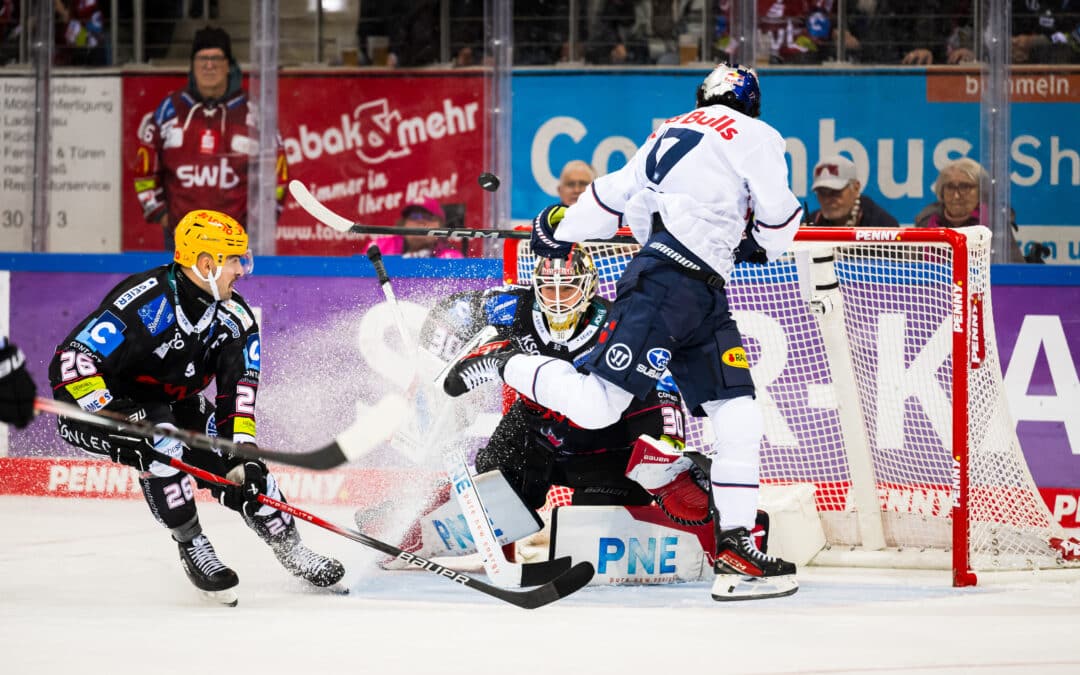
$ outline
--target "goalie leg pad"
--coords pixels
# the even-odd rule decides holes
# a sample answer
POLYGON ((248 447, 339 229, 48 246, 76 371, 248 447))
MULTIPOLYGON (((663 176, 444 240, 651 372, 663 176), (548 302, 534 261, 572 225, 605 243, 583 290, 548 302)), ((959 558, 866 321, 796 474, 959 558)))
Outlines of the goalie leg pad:
POLYGON ((670 444, 643 434, 635 443, 626 470, 626 475, 640 484, 652 494, 663 512, 676 523, 689 526, 700 525, 710 521, 709 495, 705 476, 690 458, 674 449, 670 444))
MULTIPOLYGON (((413 523, 408 532, 401 548, 426 558, 446 556, 461 556, 476 553, 477 548, 457 500, 451 498, 448 489, 441 496, 443 502, 413 523)), ((543 523, 533 510, 527 507, 497 469, 475 476, 474 482, 491 522, 499 544, 506 544, 519 540, 540 530, 543 523)), ((396 558, 383 564, 384 569, 397 569, 396 558)), ((408 567, 408 563, 402 563, 400 569, 408 567)))

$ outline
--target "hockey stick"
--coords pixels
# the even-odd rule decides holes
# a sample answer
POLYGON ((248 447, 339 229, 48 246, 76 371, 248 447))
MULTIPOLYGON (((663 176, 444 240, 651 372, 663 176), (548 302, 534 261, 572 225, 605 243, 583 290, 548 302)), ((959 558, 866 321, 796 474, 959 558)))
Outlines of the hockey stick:
MULTIPOLYGON (((286 502, 280 501, 260 493, 256 499, 260 503, 389 555, 396 557, 411 565, 440 576, 503 601, 525 609, 535 609, 560 599, 580 589, 590 581, 594 573, 591 563, 583 562, 545 584, 524 592, 514 592, 495 587, 416 555, 356 531, 336 525, 286 502)), ((224 486, 235 486, 239 484, 220 476, 151 449, 156 460, 204 481, 224 486)))
POLYGON ((131 421, 121 414, 106 410, 90 413, 73 404, 37 396, 34 401, 35 410, 65 417, 118 432, 128 433, 151 440, 164 436, 178 440, 191 447, 214 451, 222 451, 237 456, 267 460, 308 469, 323 470, 336 467, 364 454, 376 445, 388 439, 405 416, 405 403, 403 397, 391 395, 382 399, 376 406, 362 410, 352 424, 328 444, 310 451, 286 452, 238 444, 225 439, 180 429, 158 427, 144 421, 131 421))
MULTIPOLYGON (((456 237, 470 239, 502 239, 527 240, 531 238, 531 232, 527 230, 508 230, 484 228, 428 228, 368 225, 352 221, 336 213, 315 198, 302 182, 295 179, 289 182, 289 191, 300 206, 312 217, 338 232, 379 235, 456 237)), ((639 242, 632 237, 624 236, 616 236, 604 241, 635 244, 639 242)))
MULTIPOLYGON (((451 489, 465 518, 485 571, 495 584, 506 587, 517 587, 541 584, 571 569, 571 559, 566 557, 534 563, 521 564, 510 562, 504 554, 462 453, 455 447, 446 447, 443 452, 445 465, 451 481, 451 489)), ((373 265, 387 301, 391 306, 399 333, 407 350, 415 355, 416 346, 405 328, 404 321, 378 246, 368 248, 367 256, 373 265)), ((435 419, 427 428, 420 446, 441 442, 442 429, 451 412, 451 405, 436 406, 435 419)), ((459 352, 466 353, 490 335, 490 331, 482 331, 459 352)), ((436 378, 436 382, 441 382, 448 368, 444 368, 436 378)))

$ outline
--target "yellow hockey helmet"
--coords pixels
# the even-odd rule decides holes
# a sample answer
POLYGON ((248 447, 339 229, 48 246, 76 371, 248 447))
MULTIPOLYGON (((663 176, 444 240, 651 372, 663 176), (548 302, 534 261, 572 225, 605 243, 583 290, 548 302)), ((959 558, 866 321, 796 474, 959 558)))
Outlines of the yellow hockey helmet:
POLYGON ((200 254, 205 253, 210 255, 217 266, 221 267, 229 257, 236 256, 240 258, 245 274, 249 274, 253 266, 253 261, 249 246, 248 236, 242 225, 233 218, 221 212, 202 209, 188 212, 176 227, 174 261, 186 267, 194 267, 200 254))

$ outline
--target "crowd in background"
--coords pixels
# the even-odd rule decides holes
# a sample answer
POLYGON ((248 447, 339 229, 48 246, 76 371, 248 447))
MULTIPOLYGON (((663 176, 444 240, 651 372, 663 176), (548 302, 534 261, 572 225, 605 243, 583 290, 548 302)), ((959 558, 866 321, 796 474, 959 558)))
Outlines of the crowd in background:
MULTIPOLYGON (((832 63, 922 65, 963 63, 978 60, 981 47, 977 42, 975 0, 756 0, 758 64, 797 65, 832 63)), ((676 65, 699 62, 707 39, 713 61, 727 56, 739 59, 729 35, 736 0, 517 0, 513 5, 514 64, 526 67, 570 63, 598 65, 676 65)), ((485 62, 485 0, 420 0, 404 3, 393 0, 366 0, 360 3, 350 64, 406 67, 479 65, 485 62), (449 52, 441 47, 444 30, 448 35, 449 52)), ((1080 6, 1069 0, 1012 3, 1012 63, 1080 64, 1080 6)), ((112 3, 95 0, 54 0, 56 61, 57 65, 106 65, 124 63, 131 57, 129 48, 120 56, 110 53, 108 13, 112 3)), ((160 59, 168 56, 177 23, 185 18, 217 18, 218 3, 199 0, 166 0, 144 4, 145 59, 160 59)), ((19 59, 18 42, 25 28, 19 0, 0 0, 0 65, 19 59)), ((134 14, 131 0, 118 2, 118 37, 125 46, 132 42, 134 14)), ((343 21, 341 13, 324 12, 326 24, 343 21)), ((327 54, 327 62, 342 63, 341 53, 327 54)), ((240 27, 218 21, 236 34, 240 27)))

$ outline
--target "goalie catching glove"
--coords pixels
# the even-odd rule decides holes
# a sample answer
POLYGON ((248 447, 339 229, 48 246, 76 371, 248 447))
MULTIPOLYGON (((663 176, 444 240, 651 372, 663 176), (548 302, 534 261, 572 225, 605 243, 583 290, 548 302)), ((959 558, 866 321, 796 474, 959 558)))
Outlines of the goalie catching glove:
POLYGON ((530 243, 532 252, 538 256, 549 258, 568 258, 574 243, 555 240, 554 234, 555 230, 566 214, 567 207, 561 204, 555 204, 545 208, 534 218, 530 243))
POLYGON ((689 457, 680 452, 667 442, 643 434, 635 442, 625 474, 653 495, 657 504, 673 522, 686 526, 700 525, 710 521, 708 479, 689 457))
POLYGON ((457 357, 448 370, 443 383, 443 388, 446 394, 452 397, 460 396, 475 389, 485 383, 502 378, 507 361, 521 352, 509 338, 499 333, 496 329, 489 327, 486 335, 477 335, 480 339, 476 346, 457 357))

